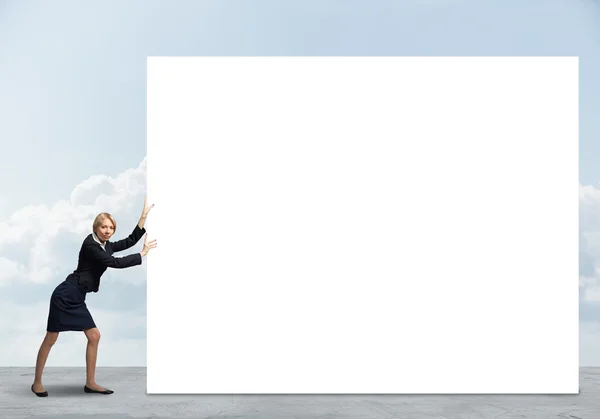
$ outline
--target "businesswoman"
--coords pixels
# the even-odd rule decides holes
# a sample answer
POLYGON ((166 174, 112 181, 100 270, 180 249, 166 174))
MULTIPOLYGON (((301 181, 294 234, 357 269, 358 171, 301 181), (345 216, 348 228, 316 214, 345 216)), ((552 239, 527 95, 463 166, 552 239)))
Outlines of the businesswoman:
POLYGON ((113 253, 128 249, 135 245, 146 232, 144 227, 147 215, 154 205, 148 205, 146 197, 143 211, 138 223, 128 237, 114 242, 110 240, 116 230, 116 222, 109 213, 100 213, 94 220, 91 233, 84 240, 80 249, 77 269, 67 276, 65 280, 57 286, 51 295, 46 335, 38 352, 34 380, 31 389, 38 397, 49 396, 42 384, 42 373, 50 351, 57 339, 60 332, 71 331, 83 331, 87 338, 86 361, 86 383, 83 390, 87 393, 112 394, 114 392, 100 386, 95 382, 95 371, 100 333, 85 303, 87 293, 98 292, 100 285, 100 278, 107 268, 122 269, 142 264, 142 257, 147 255, 150 250, 156 246, 156 240, 149 241, 146 235, 142 252, 114 258, 113 253))

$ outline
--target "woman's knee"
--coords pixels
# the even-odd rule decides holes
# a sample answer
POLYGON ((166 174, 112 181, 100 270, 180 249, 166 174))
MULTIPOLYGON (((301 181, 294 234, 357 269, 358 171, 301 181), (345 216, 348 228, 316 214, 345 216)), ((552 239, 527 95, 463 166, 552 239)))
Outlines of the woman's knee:
POLYGON ((59 333, 57 332, 47 332, 46 336, 45 337, 44 343, 49 346, 53 346, 56 342, 58 338, 59 333))
POLYGON ((89 342, 92 343, 98 343, 100 339, 101 336, 99 331, 96 327, 92 329, 88 329, 84 331, 89 342))

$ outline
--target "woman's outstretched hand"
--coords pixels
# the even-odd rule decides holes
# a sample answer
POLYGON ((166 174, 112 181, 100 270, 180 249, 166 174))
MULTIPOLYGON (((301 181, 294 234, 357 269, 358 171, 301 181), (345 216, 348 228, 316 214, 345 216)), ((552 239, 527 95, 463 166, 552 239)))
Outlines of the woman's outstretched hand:
POLYGON ((140 255, 145 256, 149 253, 150 249, 154 248, 157 246, 156 241, 156 239, 149 241, 148 242, 148 237, 146 234, 143 248, 140 255))
POLYGON ((147 195, 144 200, 144 207, 142 215, 143 218, 147 217, 147 216, 150 211, 154 206, 154 204, 150 205, 148 204, 147 199, 147 195))

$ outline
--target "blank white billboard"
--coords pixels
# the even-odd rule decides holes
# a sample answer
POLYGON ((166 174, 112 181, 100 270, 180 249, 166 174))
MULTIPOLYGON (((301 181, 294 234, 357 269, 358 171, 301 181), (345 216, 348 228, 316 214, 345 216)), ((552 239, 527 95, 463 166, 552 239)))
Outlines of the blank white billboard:
POLYGON ((578 393, 578 58, 451 57, 153 57, 148 58, 147 173, 149 202, 156 204, 147 222, 148 235, 160 244, 148 255, 148 393, 578 393))

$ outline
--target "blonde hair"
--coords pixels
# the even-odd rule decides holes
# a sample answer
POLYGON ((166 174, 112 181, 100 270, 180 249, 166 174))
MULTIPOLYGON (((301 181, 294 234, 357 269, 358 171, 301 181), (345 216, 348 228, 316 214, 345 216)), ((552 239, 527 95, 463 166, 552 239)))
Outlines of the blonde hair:
POLYGON ((93 225, 93 232, 95 233, 97 229, 102 223, 105 219, 109 219, 113 225, 114 231, 116 231, 117 227, 116 222, 112 216, 111 214, 104 212, 99 214, 98 214, 94 220, 93 225))

